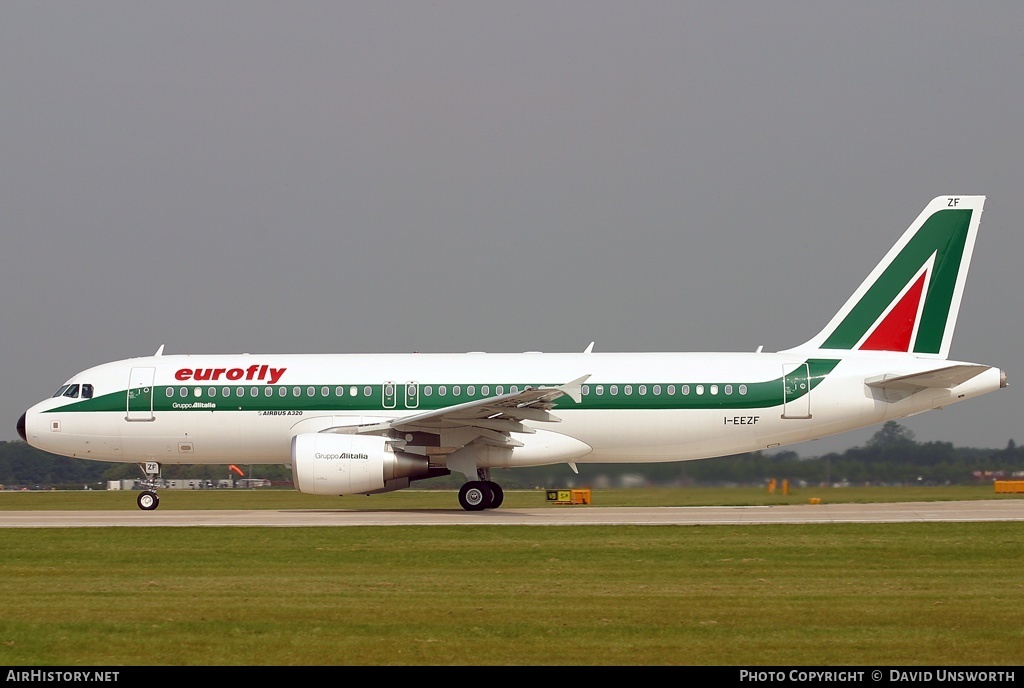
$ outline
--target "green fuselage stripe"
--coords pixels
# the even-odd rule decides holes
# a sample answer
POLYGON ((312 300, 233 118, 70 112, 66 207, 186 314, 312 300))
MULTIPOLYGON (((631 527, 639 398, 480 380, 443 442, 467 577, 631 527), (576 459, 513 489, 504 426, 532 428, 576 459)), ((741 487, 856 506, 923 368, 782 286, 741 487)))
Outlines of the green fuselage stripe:
MULTIPOLYGON (((310 411, 370 413, 400 411, 430 411, 510 392, 513 385, 522 390, 527 387, 552 387, 556 384, 514 383, 462 385, 442 384, 394 385, 394 393, 384 397, 384 385, 323 383, 315 385, 178 385, 153 387, 152 412, 272 411, 281 412, 310 411)), ((799 372, 760 382, 605 382, 588 384, 579 404, 566 395, 556 399, 555 406, 564 409, 652 410, 657 409, 741 409, 774 407, 801 397, 822 382, 840 361, 831 359, 807 359, 806 364, 806 385, 802 386, 804 365, 798 367, 799 372)), ((117 391, 52 409, 47 412, 125 412, 127 389, 117 391)), ((132 411, 150 411, 149 398, 137 398, 132 401, 132 411)))

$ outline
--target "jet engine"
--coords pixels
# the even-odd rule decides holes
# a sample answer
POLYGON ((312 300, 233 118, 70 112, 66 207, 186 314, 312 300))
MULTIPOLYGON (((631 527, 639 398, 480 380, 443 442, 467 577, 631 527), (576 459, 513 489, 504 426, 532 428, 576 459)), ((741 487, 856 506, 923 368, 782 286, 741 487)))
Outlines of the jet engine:
POLYGON ((428 461, 425 457, 395 451, 384 437, 349 434, 319 433, 301 433, 292 438, 292 468, 294 485, 300 492, 321 495, 342 495, 386 491, 408 487, 411 478, 426 477, 430 472, 428 461))

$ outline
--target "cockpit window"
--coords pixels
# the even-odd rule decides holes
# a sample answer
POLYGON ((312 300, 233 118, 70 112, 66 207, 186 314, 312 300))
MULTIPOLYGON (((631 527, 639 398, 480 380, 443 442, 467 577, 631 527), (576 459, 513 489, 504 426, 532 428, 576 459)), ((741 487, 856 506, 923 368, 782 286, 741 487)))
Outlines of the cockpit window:
POLYGON ((91 399, 93 396, 93 386, 90 384, 82 384, 81 389, 81 395, 83 399, 91 399))
POLYGON ((64 397, 73 398, 78 398, 79 394, 79 384, 72 384, 74 385, 69 385, 63 394, 64 397))
POLYGON ((62 396, 66 390, 67 390, 70 385, 63 385, 53 394, 51 398, 56 398, 62 396))

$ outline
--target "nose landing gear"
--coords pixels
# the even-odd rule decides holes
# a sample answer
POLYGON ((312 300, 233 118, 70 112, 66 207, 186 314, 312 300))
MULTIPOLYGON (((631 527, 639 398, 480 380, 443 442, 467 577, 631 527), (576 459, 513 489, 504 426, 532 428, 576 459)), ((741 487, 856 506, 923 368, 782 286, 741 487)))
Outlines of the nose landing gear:
POLYGON ((137 503, 140 509, 145 510, 155 510, 159 504, 159 496, 155 491, 147 490, 140 493, 137 499, 137 503))
POLYGON ((160 482, 161 468, 159 462, 146 462, 138 464, 140 468, 145 476, 141 484, 145 489, 139 495, 137 499, 137 504, 140 509, 145 510, 155 510, 159 505, 159 497, 156 491, 160 482))

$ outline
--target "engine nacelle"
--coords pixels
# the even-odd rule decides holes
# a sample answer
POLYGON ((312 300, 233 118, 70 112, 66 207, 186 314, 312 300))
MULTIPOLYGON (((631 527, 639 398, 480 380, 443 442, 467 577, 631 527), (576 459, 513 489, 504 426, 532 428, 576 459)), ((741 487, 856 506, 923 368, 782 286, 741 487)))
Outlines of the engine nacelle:
POLYGON ((292 468, 294 485, 300 492, 321 495, 337 495, 360 494, 404 487, 408 486, 408 479, 427 475, 429 471, 428 459, 422 457, 394 451, 383 437, 327 433, 301 433, 292 438, 292 468))

